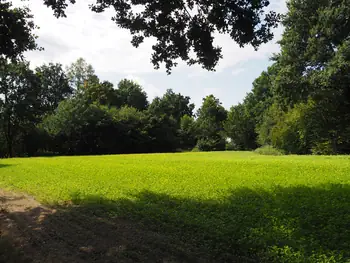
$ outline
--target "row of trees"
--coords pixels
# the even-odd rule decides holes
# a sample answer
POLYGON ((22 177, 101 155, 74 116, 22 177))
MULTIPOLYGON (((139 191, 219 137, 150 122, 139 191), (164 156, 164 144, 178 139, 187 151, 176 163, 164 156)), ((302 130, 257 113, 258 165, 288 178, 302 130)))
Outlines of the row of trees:
POLYGON ((147 99, 147 95, 140 85, 130 80, 124 79, 115 87, 109 81, 101 81, 96 75, 92 66, 86 63, 83 59, 80 59, 65 70, 58 64, 48 64, 31 70, 28 63, 18 62, 5 62, 1 65, 2 69, 0 75, 0 110, 1 114, 0 123, 0 135, 1 145, 0 152, 2 156, 20 156, 27 155, 31 156, 46 153, 68 154, 66 155, 81 154, 130 153, 147 152, 168 152, 182 150, 189 150, 196 146, 202 150, 225 150, 224 122, 227 116, 227 112, 221 105, 218 99, 211 95, 203 99, 203 105, 198 111, 195 119, 194 104, 190 103, 190 98, 169 90, 161 97, 156 97, 150 104, 147 99))
MULTIPOLYGON (((201 150, 223 150, 228 141, 229 149, 250 150, 263 145, 271 145, 288 153, 307 154, 311 153, 322 154, 350 153, 350 0, 333 1, 289 0, 287 14, 283 17, 284 32, 280 43, 281 51, 273 56, 273 64, 254 81, 253 88, 241 104, 234 106, 228 111, 224 109, 218 99, 211 95, 203 99, 203 103, 195 115, 190 98, 169 90, 164 95, 149 102, 146 94, 138 84, 130 80, 122 80, 115 88, 111 82, 99 80, 91 66, 81 59, 64 70, 60 64, 50 64, 31 70, 27 62, 19 62, 18 58, 24 50, 36 48, 34 36, 19 45, 11 41, 1 46, 0 68, 0 152, 1 156, 36 155, 46 151, 61 154, 91 154, 145 152, 164 152, 191 149, 196 146, 201 150)), ((11 24, 29 32, 34 28, 29 15, 16 19, 11 24)), ((14 13, 21 17, 20 9, 11 11, 10 6, 1 3, 3 14, 14 13)), ((18 31, 4 27, 6 36, 18 31)))

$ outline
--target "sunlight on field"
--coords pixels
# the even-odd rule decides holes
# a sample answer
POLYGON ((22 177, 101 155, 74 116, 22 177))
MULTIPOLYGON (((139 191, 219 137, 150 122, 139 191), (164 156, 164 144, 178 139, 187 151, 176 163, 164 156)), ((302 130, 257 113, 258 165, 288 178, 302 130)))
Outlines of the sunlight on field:
POLYGON ((98 156, 70 157, 38 158, 24 158, 1 160, 0 164, 5 166, 0 171, 1 180, 0 187, 19 189, 34 195, 41 201, 51 202, 70 200, 72 194, 76 196, 100 195, 109 199, 116 199, 122 197, 131 197, 141 191, 149 191, 167 194, 178 197, 186 197, 202 199, 218 199, 228 196, 232 190, 246 187, 254 189, 259 188, 271 191, 277 186, 285 187, 294 185, 317 186, 329 183, 349 183, 350 157, 283 156, 279 157, 262 156, 247 152, 221 152, 217 153, 150 154, 98 156))

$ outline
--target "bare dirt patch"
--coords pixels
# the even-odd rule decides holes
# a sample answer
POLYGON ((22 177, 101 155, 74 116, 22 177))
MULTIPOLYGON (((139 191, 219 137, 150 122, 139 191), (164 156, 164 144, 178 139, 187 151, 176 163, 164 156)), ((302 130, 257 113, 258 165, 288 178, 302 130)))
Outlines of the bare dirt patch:
POLYGON ((15 262, 78 262, 207 262, 202 257, 186 244, 182 243, 167 236, 150 230, 134 222, 120 218, 101 217, 91 211, 78 206, 71 205, 54 209, 43 206, 31 197, 26 195, 0 190, 0 262, 10 263, 15 262))

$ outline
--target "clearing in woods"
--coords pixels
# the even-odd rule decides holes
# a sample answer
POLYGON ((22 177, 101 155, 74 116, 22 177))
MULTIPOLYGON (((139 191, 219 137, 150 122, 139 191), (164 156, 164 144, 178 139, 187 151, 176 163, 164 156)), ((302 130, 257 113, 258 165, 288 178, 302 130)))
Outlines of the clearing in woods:
POLYGON ((247 152, 219 152, 211 153, 153 154, 101 156, 6 159, 0 161, 0 232, 0 262, 219 262, 347 262, 350 258, 350 157, 342 156, 262 156, 247 152))

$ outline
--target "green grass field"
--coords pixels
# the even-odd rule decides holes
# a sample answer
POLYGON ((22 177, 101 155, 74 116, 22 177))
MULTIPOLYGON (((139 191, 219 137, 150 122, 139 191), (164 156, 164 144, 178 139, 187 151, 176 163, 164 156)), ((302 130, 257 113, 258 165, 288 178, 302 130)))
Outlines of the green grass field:
POLYGON ((44 203, 53 205, 74 204, 91 209, 95 207, 95 213, 108 217, 119 217, 134 221, 159 233, 164 233, 176 240, 194 247, 207 258, 216 261, 261 262, 349 262, 350 258, 350 157, 340 156, 333 157, 323 156, 263 156, 247 152, 219 152, 217 153, 192 153, 104 156, 66 157, 7 159, 0 160, 0 188, 15 190, 27 193, 44 203))

